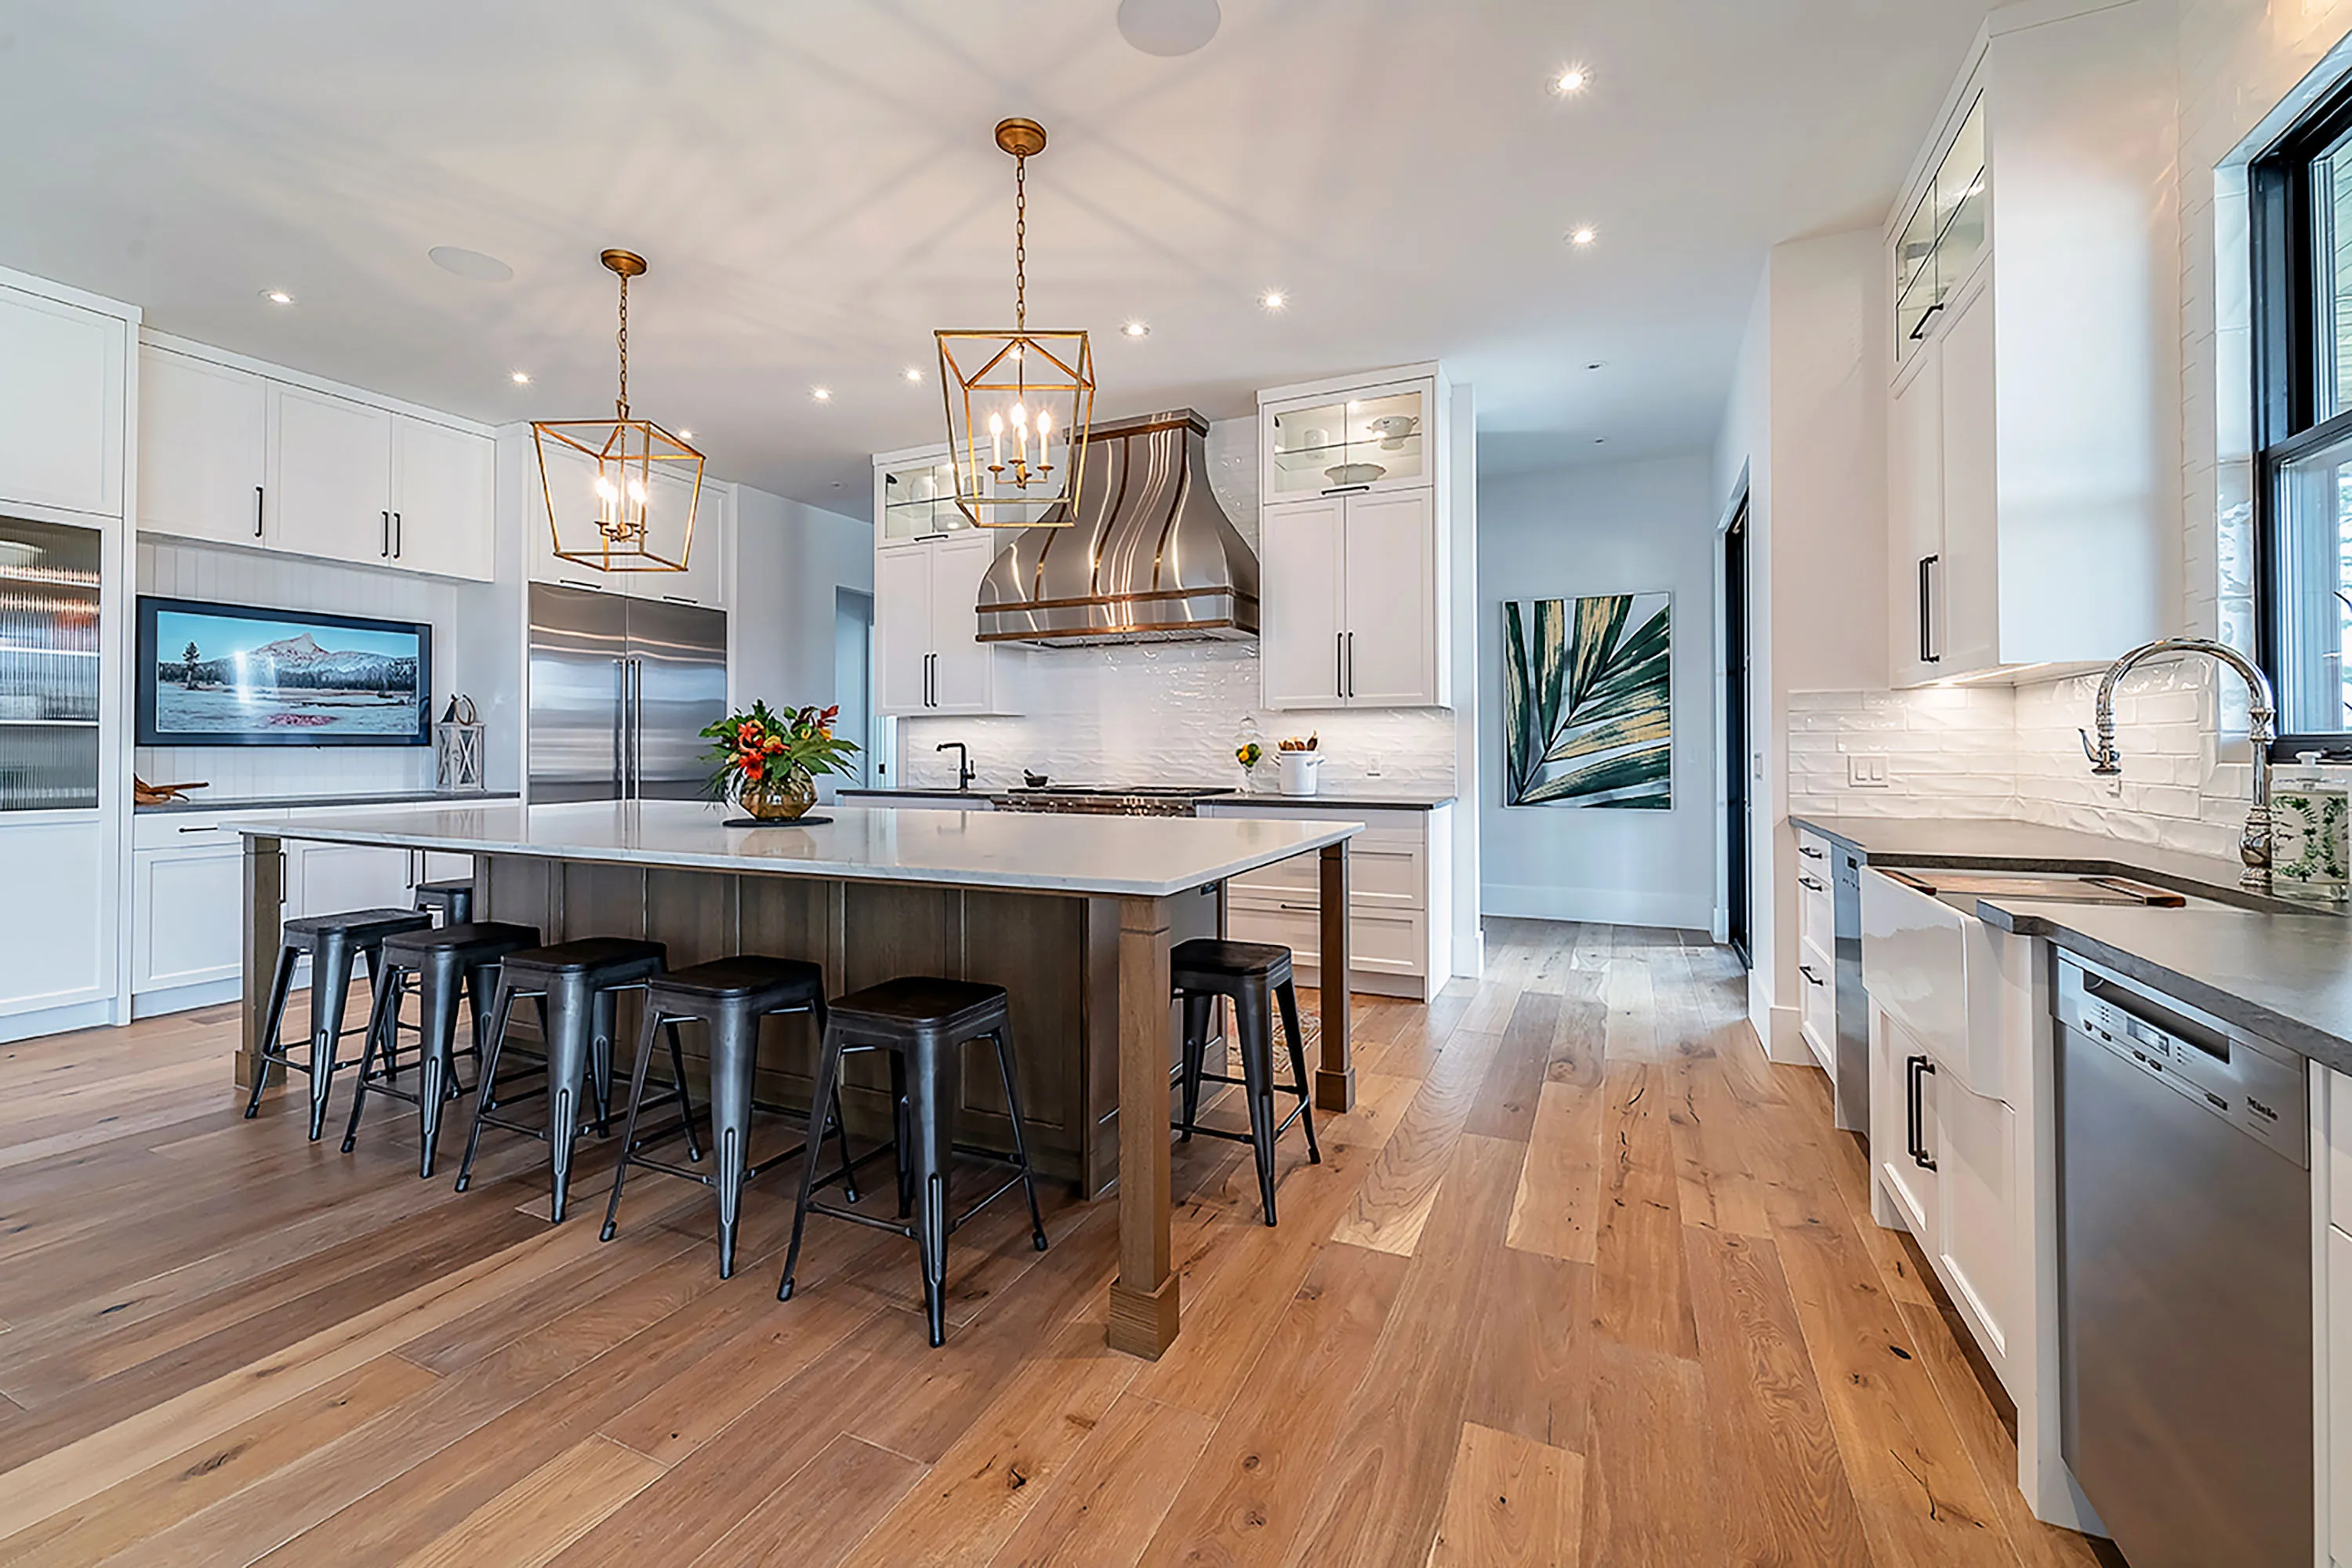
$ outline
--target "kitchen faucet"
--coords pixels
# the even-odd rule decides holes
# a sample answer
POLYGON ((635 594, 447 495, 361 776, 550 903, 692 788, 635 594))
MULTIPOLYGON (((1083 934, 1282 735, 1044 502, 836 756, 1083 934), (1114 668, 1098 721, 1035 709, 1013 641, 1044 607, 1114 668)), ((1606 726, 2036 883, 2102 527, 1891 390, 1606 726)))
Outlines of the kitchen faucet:
POLYGON ((970 763, 968 750, 964 742, 943 742, 935 747, 935 752, 945 752, 951 749, 959 752, 958 779, 956 788, 960 791, 968 789, 976 777, 976 772, 970 763))
POLYGON ((2142 660, 2160 655, 2200 654, 2210 656, 2237 672, 2249 690, 2250 739, 2254 752, 2252 802, 2241 837, 2240 854, 2245 867, 2240 884, 2249 890, 2268 893, 2272 886, 2273 840, 2271 742, 2275 739, 2275 700, 2270 682, 2263 671, 2233 647, 2210 638, 2172 637, 2154 640, 2126 652, 2111 665, 2101 680, 2095 702, 2096 744, 2086 731, 2082 740, 2095 775, 2116 776, 2123 772, 2116 740, 2114 692, 2121 678, 2142 660))

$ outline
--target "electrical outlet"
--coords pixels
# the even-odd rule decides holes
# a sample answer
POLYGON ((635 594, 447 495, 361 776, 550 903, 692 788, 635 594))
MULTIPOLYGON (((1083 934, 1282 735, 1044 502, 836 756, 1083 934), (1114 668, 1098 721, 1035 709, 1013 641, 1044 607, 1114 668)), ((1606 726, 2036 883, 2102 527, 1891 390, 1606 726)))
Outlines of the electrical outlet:
POLYGON ((1849 786, 1855 788, 1889 788, 1887 759, 1883 753, 1850 752, 1848 756, 1849 786))

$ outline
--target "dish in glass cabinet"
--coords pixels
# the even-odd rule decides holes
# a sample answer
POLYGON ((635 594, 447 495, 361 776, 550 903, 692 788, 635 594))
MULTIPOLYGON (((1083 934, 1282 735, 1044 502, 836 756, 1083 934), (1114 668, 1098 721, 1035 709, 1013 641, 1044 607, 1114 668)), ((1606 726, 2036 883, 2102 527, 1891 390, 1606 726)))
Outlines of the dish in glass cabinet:
POLYGON ((1407 438, 1414 433, 1419 422, 1415 416, 1393 415, 1381 417, 1371 422, 1371 429, 1380 437, 1381 448, 1388 450, 1402 450, 1407 438))
POLYGON ((1387 471, 1381 464, 1366 462, 1339 464, 1325 470, 1325 477, 1334 485, 1355 485, 1373 483, 1384 477, 1387 471))

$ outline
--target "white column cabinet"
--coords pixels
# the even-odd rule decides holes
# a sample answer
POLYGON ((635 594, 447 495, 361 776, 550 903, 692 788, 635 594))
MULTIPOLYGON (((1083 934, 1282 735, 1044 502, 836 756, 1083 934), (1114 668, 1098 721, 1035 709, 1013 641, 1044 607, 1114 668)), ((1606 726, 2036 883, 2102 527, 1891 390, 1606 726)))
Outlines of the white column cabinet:
POLYGON ((127 323, 118 316, 0 284, 0 500, 117 517, 121 512, 127 323))
POLYGON ((141 351, 138 442, 138 525, 141 530, 215 542, 253 545, 268 543, 271 516, 268 504, 268 381, 255 373, 143 345, 141 351))
POLYGON ((1262 701, 1271 709, 1438 707, 1450 705, 1448 496, 1445 380, 1433 364, 1259 394, 1263 490, 1260 514, 1262 701))

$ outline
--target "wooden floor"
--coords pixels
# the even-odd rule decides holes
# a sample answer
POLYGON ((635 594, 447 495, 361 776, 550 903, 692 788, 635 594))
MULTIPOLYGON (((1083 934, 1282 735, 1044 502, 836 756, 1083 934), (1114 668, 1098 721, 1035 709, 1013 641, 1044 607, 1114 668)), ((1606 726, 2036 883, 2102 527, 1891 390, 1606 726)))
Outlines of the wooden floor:
POLYGON ((246 1123, 226 1089, 236 1022, 227 1008, 0 1049, 0 1563, 884 1564, 1071 1563, 2090 1564, 2086 1542, 2032 1521, 2013 1487, 2014 1448, 1902 1241, 1871 1226, 1859 1148, 1831 1127, 1821 1075, 1763 1061, 1728 954, 1667 931, 1496 921, 1489 979, 1424 1007, 1365 998, 1357 1011, 1360 1108, 1322 1126, 1325 1163, 1309 1167, 1296 1134, 1282 1146, 1281 1227, 1262 1227, 1244 1149, 1202 1139, 1176 1153, 1184 1333, 1157 1365, 1104 1348, 1115 1214, 1056 1196, 1043 1256, 1007 1202, 956 1238, 949 1347, 925 1347, 908 1245, 843 1224, 814 1223, 795 1300, 775 1302, 790 1165, 752 1189, 743 1268, 721 1284, 702 1189, 641 1173, 614 1243, 598 1243, 603 1192, 580 1191, 569 1224, 546 1225, 536 1145, 494 1134, 472 1193, 414 1176, 411 1119, 388 1101, 348 1157, 278 1107, 246 1123))

